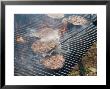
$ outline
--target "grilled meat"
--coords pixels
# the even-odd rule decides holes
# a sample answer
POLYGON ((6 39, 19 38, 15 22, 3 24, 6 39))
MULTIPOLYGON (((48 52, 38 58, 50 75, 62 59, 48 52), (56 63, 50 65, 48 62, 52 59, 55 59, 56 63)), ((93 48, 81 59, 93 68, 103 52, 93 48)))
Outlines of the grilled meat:
POLYGON ((88 22, 84 17, 78 16, 73 16, 69 17, 69 22, 75 25, 84 25, 88 22))
POLYGON ((37 41, 33 43, 31 47, 33 51, 33 52, 37 53, 35 52, 43 53, 47 52, 52 49, 56 47, 56 43, 53 41, 44 42, 40 41, 37 41))
POLYGON ((42 60, 41 62, 46 68, 51 69, 59 69, 63 67, 65 60, 63 56, 58 54, 53 56, 47 57, 47 58, 42 60))

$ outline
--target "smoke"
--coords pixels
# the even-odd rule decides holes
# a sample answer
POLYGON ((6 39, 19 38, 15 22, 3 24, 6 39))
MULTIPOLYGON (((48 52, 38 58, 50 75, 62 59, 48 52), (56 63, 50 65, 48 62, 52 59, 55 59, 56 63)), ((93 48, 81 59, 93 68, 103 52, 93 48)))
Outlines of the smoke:
POLYGON ((57 43, 59 41, 60 37, 58 31, 59 30, 55 30, 51 31, 50 33, 48 33, 46 37, 42 37, 40 41, 44 41, 43 42, 47 41, 51 41, 51 40, 56 42, 57 43))

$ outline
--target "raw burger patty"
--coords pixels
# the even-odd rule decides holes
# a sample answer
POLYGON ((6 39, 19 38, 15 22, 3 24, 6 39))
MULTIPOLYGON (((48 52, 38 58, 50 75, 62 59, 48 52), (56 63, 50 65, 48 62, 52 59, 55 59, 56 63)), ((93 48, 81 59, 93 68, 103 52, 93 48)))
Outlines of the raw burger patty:
POLYGON ((65 60, 62 55, 56 55, 49 57, 41 61, 41 62, 46 68, 51 69, 59 69, 63 67, 65 60))

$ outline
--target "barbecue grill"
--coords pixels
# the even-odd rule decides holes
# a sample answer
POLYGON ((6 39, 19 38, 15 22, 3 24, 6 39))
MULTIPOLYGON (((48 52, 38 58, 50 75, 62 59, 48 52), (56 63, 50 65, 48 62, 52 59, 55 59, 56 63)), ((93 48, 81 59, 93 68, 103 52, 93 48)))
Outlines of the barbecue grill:
POLYGON ((14 35, 14 75, 17 76, 67 76, 69 72, 76 64, 80 63, 82 58, 93 43, 97 41, 97 15, 95 14, 65 14, 65 16, 64 17, 60 19, 54 19, 49 17, 45 14, 15 14, 15 23, 14 30, 15 28, 14 35), (31 48, 32 43, 36 41, 38 38, 35 37, 31 34, 35 32, 35 30, 38 30, 44 27, 50 27, 54 29, 58 29, 62 27, 63 26, 62 21, 63 18, 68 18, 70 16, 74 16, 72 15, 81 16, 87 19, 88 20, 88 24, 80 26, 79 25, 77 26, 70 24, 68 24, 68 30, 60 39, 61 52, 60 53, 64 56, 65 60, 65 62, 63 68, 54 70, 48 69, 43 66, 39 63, 39 59, 42 59, 42 55, 41 55, 38 53, 34 53, 31 48), (22 36, 26 42, 27 43, 17 43, 16 40, 16 36, 22 36))

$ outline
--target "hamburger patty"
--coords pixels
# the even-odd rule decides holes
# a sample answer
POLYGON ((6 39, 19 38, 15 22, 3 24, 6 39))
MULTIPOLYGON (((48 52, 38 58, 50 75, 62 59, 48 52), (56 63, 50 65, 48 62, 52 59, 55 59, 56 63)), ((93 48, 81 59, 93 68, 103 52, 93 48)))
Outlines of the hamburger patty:
POLYGON ((52 49, 56 47, 57 44, 53 41, 44 42, 40 41, 37 41, 33 43, 31 47, 33 51, 33 52, 37 53, 35 52, 43 53, 47 52, 52 49))
POLYGON ((44 67, 48 68, 49 69, 59 69, 63 67, 65 60, 62 55, 56 54, 58 55, 51 56, 42 60, 41 63, 42 65, 43 63, 44 67))
POLYGON ((69 18, 69 22, 75 25, 83 25, 87 23, 88 22, 84 17, 78 16, 73 16, 69 18))

